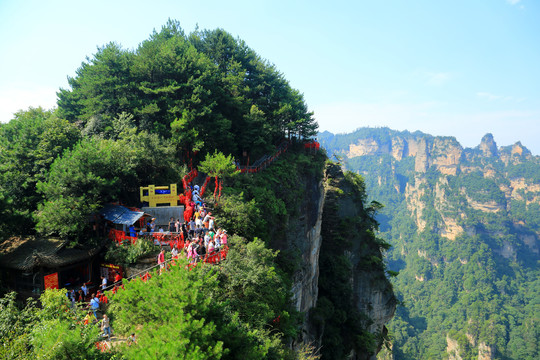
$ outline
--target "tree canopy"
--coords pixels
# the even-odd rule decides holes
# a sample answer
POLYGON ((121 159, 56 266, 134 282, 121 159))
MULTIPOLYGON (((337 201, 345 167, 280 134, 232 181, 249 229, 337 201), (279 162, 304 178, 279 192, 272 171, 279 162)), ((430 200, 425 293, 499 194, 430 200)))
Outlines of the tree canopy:
MULTIPOLYGON (((155 31, 135 49, 129 51, 114 41, 98 48, 96 53, 88 57, 68 80, 69 88, 58 90, 57 110, 31 109, 17 113, 11 123, 0 125, 0 207, 4 215, 0 222, 3 235, 39 232, 46 235, 56 235, 78 239, 84 233, 86 218, 103 204, 112 201, 137 204, 138 186, 159 183, 179 183, 184 164, 205 159, 206 154, 223 154, 232 167, 233 161, 248 162, 274 150, 276 145, 286 137, 311 137, 318 128, 300 92, 292 88, 280 72, 239 39, 222 30, 197 30, 186 36, 177 21, 169 20, 159 31, 155 31)), ((221 168, 218 178, 227 177, 221 168)))
POLYGON ((222 29, 210 30, 197 30, 189 35, 185 35, 178 22, 170 20, 160 31, 156 31, 135 50, 125 50, 117 43, 110 43, 102 47, 77 70, 75 77, 69 79, 70 89, 61 89, 58 93, 58 104, 60 116, 85 128, 98 122, 100 129, 105 129, 117 115, 123 112, 133 114, 135 124, 139 129, 157 133, 166 138, 173 138, 181 149, 189 151, 205 150, 209 152, 218 149, 225 153, 239 155, 243 149, 257 154, 268 149, 285 136, 314 137, 317 126, 304 101, 302 94, 291 88, 286 79, 267 61, 262 59, 240 39, 236 39, 222 29))

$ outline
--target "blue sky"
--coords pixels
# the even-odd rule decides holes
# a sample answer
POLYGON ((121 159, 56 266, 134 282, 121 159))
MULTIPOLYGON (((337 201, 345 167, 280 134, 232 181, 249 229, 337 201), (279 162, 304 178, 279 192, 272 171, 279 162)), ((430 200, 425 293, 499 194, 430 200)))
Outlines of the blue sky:
POLYGON ((67 87, 67 76, 72 76, 85 58, 95 53, 98 46, 114 41, 131 50, 169 19, 177 19, 188 34, 198 25, 204 29, 222 28, 243 40, 260 55, 276 65, 294 87, 303 92, 310 109, 314 111, 321 130, 348 132, 363 126, 386 126, 399 130, 419 130, 436 135, 454 136, 466 147, 476 146, 485 133, 491 132, 499 145, 509 145, 520 141, 536 154, 540 154, 540 9, 538 0, 370 1, 280 1, 203 1, 159 0, 149 1, 125 0, 83 2, 62 0, 36 1, 0 0, 0 121, 8 122, 15 111, 33 106, 54 107, 58 88, 67 87))

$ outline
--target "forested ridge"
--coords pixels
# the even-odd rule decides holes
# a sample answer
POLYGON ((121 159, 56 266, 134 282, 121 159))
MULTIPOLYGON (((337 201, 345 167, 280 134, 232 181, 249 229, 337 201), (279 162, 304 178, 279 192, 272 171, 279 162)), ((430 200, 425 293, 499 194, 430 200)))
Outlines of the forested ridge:
MULTIPOLYGON (((20 303, 11 292, 0 300, 0 358, 81 359, 181 358, 190 359, 297 359, 342 358, 354 353, 360 359, 373 355, 384 339, 383 320, 379 319, 375 330, 367 309, 358 309, 350 281, 341 285, 347 292, 340 295, 330 284, 356 275, 350 249, 361 247, 363 253, 355 254, 354 261, 363 264, 374 261, 379 290, 385 293, 390 306, 396 301, 386 281, 381 253, 388 245, 374 234, 378 226, 374 218, 377 208, 368 204, 362 177, 346 173, 347 194, 335 187, 336 197, 354 207, 354 213, 343 218, 352 221, 360 245, 351 240, 336 254, 339 258, 339 272, 331 266, 324 272, 323 305, 312 314, 298 312, 291 291, 295 273, 316 267, 303 252, 308 247, 302 234, 291 233, 309 216, 312 222, 320 221, 308 185, 322 198, 324 169, 330 165, 324 152, 303 147, 316 134, 317 126, 299 90, 293 89, 280 72, 246 45, 223 30, 198 30, 185 35, 178 22, 171 20, 132 51, 113 42, 101 47, 84 61, 69 82, 69 89, 59 89, 57 109, 32 108, 19 111, 10 122, 0 126, 0 235, 7 247, 18 238, 50 238, 66 240, 68 248, 81 249, 104 247, 104 239, 93 232, 89 221, 103 205, 113 202, 139 206, 139 186, 179 183, 193 166, 211 172, 210 159, 223 159, 227 168, 250 164, 264 154, 271 154, 281 142, 288 141, 288 151, 260 174, 231 173, 219 180, 224 190, 217 199, 207 198, 219 226, 230 232, 228 258, 218 266, 197 266, 189 272, 184 261, 164 274, 124 284, 126 289, 112 295, 108 312, 114 330, 124 336, 136 331, 138 346, 122 346, 104 353, 96 347, 100 329, 84 320, 86 313, 72 309, 64 291, 44 291, 39 300, 20 303), (316 343, 303 343, 306 321, 315 321, 318 328, 316 343), (340 309, 344 303, 352 309, 340 309), (318 349, 321 340, 325 348, 318 349)), ((140 241, 128 247, 107 243, 106 260, 127 266, 156 249, 140 241)), ((332 256, 326 255, 323 262, 332 265, 332 256)))
MULTIPOLYGON (((539 358, 540 323, 539 223, 540 215, 540 159, 519 143, 499 148, 489 133, 476 148, 462 148, 453 137, 435 137, 428 134, 403 132, 382 128, 364 128, 350 134, 336 135, 326 132, 318 136, 330 155, 336 155, 349 170, 360 173, 365 178, 367 193, 385 206, 377 218, 381 224, 381 235, 394 246, 387 254, 387 262, 391 271, 400 272, 393 279, 396 294, 402 303, 389 325, 393 359, 535 359, 539 358)), ((387 352, 379 358, 390 358, 387 352)))
POLYGON ((0 221, 2 233, 33 233, 35 228, 43 234, 79 235, 84 229, 79 221, 69 229, 64 212, 79 213, 81 218, 104 202, 120 200, 135 202, 140 184, 178 182, 190 161, 197 161, 216 151, 231 155, 244 165, 272 151, 283 138, 308 138, 316 133, 317 126, 302 97, 269 62, 261 58, 240 39, 236 39, 223 30, 198 30, 185 35, 178 22, 170 20, 160 31, 156 31, 135 50, 126 50, 114 42, 101 47, 78 68, 75 77, 69 79, 70 88, 58 91, 58 108, 54 110, 32 109, 18 112, 12 121, 0 126, 1 149, 0 158, 0 206, 5 214, 0 221))

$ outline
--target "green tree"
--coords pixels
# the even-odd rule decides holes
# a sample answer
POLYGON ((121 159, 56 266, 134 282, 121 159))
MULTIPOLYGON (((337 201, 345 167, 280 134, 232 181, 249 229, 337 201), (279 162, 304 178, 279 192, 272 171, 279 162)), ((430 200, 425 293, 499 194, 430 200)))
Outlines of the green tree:
POLYGON ((39 299, 40 304, 39 308, 34 300, 28 299, 25 306, 18 306, 15 301, 15 293, 10 293, 0 300, 0 352, 0 357, 4 359, 109 359, 113 354, 100 353, 95 344, 99 339, 99 328, 92 324, 84 325, 82 320, 85 312, 76 307, 72 307, 65 294, 65 290, 61 290, 46 290, 39 299))
POLYGON ((295 318, 291 319, 291 315, 294 311, 289 301, 290 295, 288 291, 288 285, 284 275, 275 265, 275 259, 278 253, 266 248, 265 243, 258 239, 248 242, 237 236, 231 240, 233 249, 224 264, 221 272, 224 295, 231 312, 237 312, 242 320, 256 328, 263 328, 267 326, 276 327, 286 335, 292 338, 296 335, 296 327, 295 318), (272 322, 279 317, 279 321, 272 322))
POLYGON ((30 299, 25 307, 21 307, 16 301, 16 292, 10 292, 0 299, 0 358, 5 359, 26 359, 32 357, 29 329, 38 321, 36 303, 30 299))
POLYGON ((81 240, 87 232, 89 215, 108 202, 121 200, 135 204, 138 200, 140 184, 167 183, 176 183, 181 176, 181 169, 176 161, 174 148, 157 135, 144 132, 136 133, 134 127, 129 131, 122 133, 119 140, 92 138, 83 140, 71 150, 66 152, 54 162, 46 180, 38 184, 38 191, 43 194, 45 200, 34 214, 37 221, 36 229, 43 234, 50 235, 54 234, 81 240))
POLYGON ((218 202, 221 195, 221 188, 223 184, 224 179, 231 177, 237 174, 237 170, 233 160, 232 155, 225 156, 223 153, 215 151, 213 155, 207 154, 204 161, 201 162, 198 167, 201 172, 205 173, 209 176, 215 178, 215 182, 214 201, 219 188, 220 190, 217 200, 218 202))
POLYGON ((254 159, 270 151, 283 137, 293 135, 303 137, 314 136, 317 126, 300 92, 291 88, 285 78, 267 61, 262 59, 240 39, 235 39, 223 29, 196 31, 186 36, 177 21, 169 20, 160 30, 155 32, 134 51, 124 50, 118 44, 110 43, 100 48, 93 56, 82 63, 74 78, 69 79, 70 89, 60 89, 58 105, 61 116, 80 126, 84 134, 91 136, 109 133, 115 126, 112 120, 124 112, 133 115, 132 123, 140 130, 146 130, 174 140, 181 155, 187 159, 191 152, 203 151, 210 153, 216 150, 237 155, 246 150, 254 159))
POLYGON ((58 117, 51 111, 30 108, 29 110, 16 113, 14 119, 0 127, 0 200, 6 210, 0 222, 0 227, 3 235, 32 233, 34 226, 31 215, 37 208, 38 203, 43 199, 36 189, 36 184, 45 179, 54 160, 65 150, 73 146, 80 138, 78 130, 66 121, 58 117))
POLYGON ((133 67, 134 57, 132 52, 122 49, 119 44, 112 42, 102 47, 98 47, 96 54, 91 58, 87 58, 76 71, 76 76, 67 78, 71 90, 61 89, 58 93, 58 102, 59 116, 65 118, 71 122, 76 122, 90 134, 99 133, 105 129, 116 115, 125 111, 131 113, 133 108, 138 102, 136 89, 132 80, 131 72, 133 67))
POLYGON ((38 322, 31 328, 32 343, 36 359, 56 359, 60 360, 77 359, 102 359, 109 358, 111 355, 103 354, 97 349, 95 344, 99 339, 99 327, 92 325, 94 324, 83 325, 83 319, 85 312, 71 305, 65 294, 65 289, 56 290, 52 289, 44 292, 40 298, 41 308, 38 313, 38 322))
POLYGON ((156 274, 146 282, 139 280, 132 281, 125 286, 125 291, 120 291, 112 297, 110 309, 116 330, 125 333, 136 332, 138 336, 137 344, 120 350, 129 358, 151 357, 156 358, 203 359, 254 359, 282 358, 286 351, 276 336, 270 334, 266 329, 244 322, 238 314, 230 311, 228 300, 221 295, 223 284, 214 267, 199 265, 188 272, 185 260, 180 260, 176 266, 172 266, 170 270, 159 276, 156 274))
POLYGON ((246 199, 243 193, 236 194, 224 195, 220 201, 220 206, 215 208, 215 213, 218 218, 220 226, 232 234, 236 234, 243 237, 252 238, 261 234, 265 225, 267 224, 265 220, 262 216, 259 208, 255 199, 249 200, 246 199))

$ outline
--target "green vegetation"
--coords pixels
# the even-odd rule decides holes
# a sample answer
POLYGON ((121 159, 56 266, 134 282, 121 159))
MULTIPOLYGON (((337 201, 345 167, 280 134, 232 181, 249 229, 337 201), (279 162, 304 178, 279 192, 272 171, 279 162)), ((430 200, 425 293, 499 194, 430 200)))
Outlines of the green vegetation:
POLYGON ((15 300, 15 293, 10 293, 0 300, 0 358, 8 359, 110 359, 111 357, 101 353, 95 345, 99 335, 99 327, 92 325, 83 325, 83 318, 87 313, 77 308, 71 308, 68 300, 64 292, 60 290, 48 290, 41 296, 40 301, 41 306, 37 307, 36 302, 32 300, 28 301, 25 306, 19 306, 15 300))
POLYGON ((215 152, 213 155, 207 154, 204 161, 199 164, 199 171, 206 173, 208 177, 215 178, 215 182, 214 199, 217 193, 218 196, 218 200, 221 195, 221 190, 220 190, 218 195, 218 188, 219 190, 223 184, 223 179, 234 176, 239 174, 237 171, 231 155, 227 156, 220 152, 215 152))
POLYGON ((10 123, 0 125, 0 207, 4 216, 0 220, 2 236, 39 233, 46 235, 57 235, 78 242, 86 241, 86 217, 107 202, 120 200, 136 204, 140 184, 162 184, 179 183, 190 160, 203 160, 207 154, 221 154, 231 160, 235 158, 244 163, 274 150, 275 145, 287 137, 303 138, 314 136, 317 126, 300 93, 291 87, 273 65, 262 59, 240 39, 235 39, 223 30, 198 30, 186 36, 177 21, 169 21, 160 31, 156 31, 135 50, 124 50, 119 44, 110 43, 100 48, 77 69, 75 77, 69 79, 70 88, 59 90, 58 110, 54 111, 35 109, 18 112, 10 123))
POLYGON ((534 183, 540 183, 540 164, 528 161, 530 162, 516 163, 517 164, 512 163, 508 164, 506 171, 507 171, 507 177, 510 179, 520 178, 524 178, 534 183))
POLYGON ((40 298, 40 308, 31 300, 22 308, 17 307, 14 292, 0 300, 0 357, 24 359, 115 359, 150 358, 221 359, 296 359, 294 352, 284 345, 297 335, 297 316, 289 302, 288 286, 283 273, 276 269, 274 264, 275 252, 266 248, 263 242, 257 239, 249 243, 234 235, 231 239, 230 259, 220 267, 200 265, 188 271, 186 261, 180 260, 161 276, 156 273, 146 282, 138 279, 125 284, 125 290, 118 291, 115 295, 109 294, 111 301, 108 311, 113 329, 126 337, 134 331, 138 336, 137 343, 129 347, 121 344, 106 353, 100 353, 95 344, 99 339, 99 326, 92 324, 84 325, 83 319, 87 312, 71 306, 63 290, 47 290, 40 298))
POLYGON ((57 157, 61 155, 63 151, 78 142, 81 136, 76 127, 65 120, 58 117, 55 113, 38 108, 16 113, 14 119, 6 124, 0 124, 0 204, 3 216, 0 220, 0 229, 3 237, 9 234, 30 234, 34 233, 33 213, 42 199, 37 190, 37 183, 44 180, 47 176, 51 165, 57 157))
POLYGON ((157 135, 143 132, 138 134, 132 133, 118 140, 91 138, 81 141, 71 149, 65 151, 51 166, 45 181, 37 183, 38 192, 43 194, 43 200, 34 215, 37 221, 36 228, 42 234, 82 239, 83 235, 88 232, 88 215, 96 211, 106 203, 120 199, 130 203, 138 203, 139 188, 140 184, 155 183, 171 183, 182 177, 181 168, 176 163, 174 147, 161 141, 157 135))
POLYGON ((119 291, 112 299, 110 311, 116 331, 127 335, 132 332, 139 334, 137 346, 121 348, 120 352, 130 358, 242 359, 278 359, 293 358, 293 353, 285 347, 283 340, 296 336, 296 324, 291 319, 287 288, 284 278, 274 266, 273 261, 276 255, 261 242, 256 240, 248 243, 237 237, 232 237, 230 259, 221 268, 199 265, 188 272, 185 261, 181 261, 169 271, 160 276, 154 276, 146 282, 135 280, 125 286, 125 291, 119 291), (280 322, 272 321, 279 316, 280 322))
POLYGON ((247 238, 259 237, 273 248, 281 249, 286 241, 286 231, 290 221, 293 216, 299 215, 300 211, 311 211, 313 210, 301 208, 297 201, 304 198, 310 189, 317 185, 322 176, 324 164, 326 157, 320 152, 310 155, 303 152, 301 144, 296 144, 269 167, 256 175, 237 176, 229 180, 224 189, 224 194, 216 212, 225 224, 225 228, 232 229, 238 234, 247 238))
POLYGON ((131 265, 135 263, 140 259, 155 254, 159 253, 159 246, 154 244, 152 240, 148 239, 140 238, 133 244, 128 240, 124 240, 122 244, 119 245, 111 244, 107 250, 105 256, 105 260, 117 265, 123 266, 123 267, 131 265))
MULTIPOLYGON (((364 175, 367 192, 386 206, 377 217, 380 222, 381 235, 393 245, 387 256, 388 268, 399 273, 392 281, 398 298, 402 302, 389 326, 394 359, 446 359, 447 336, 459 343, 459 354, 464 359, 477 359, 481 342, 492 348, 494 359, 535 359, 539 357, 540 311, 539 265, 538 244, 540 204, 538 194, 527 187, 516 191, 509 199, 504 192, 511 180, 522 179, 531 187, 538 186, 539 157, 516 156, 506 165, 499 157, 486 158, 476 149, 465 149, 461 164, 463 171, 458 170, 455 176, 441 174, 434 165, 424 173, 415 173, 414 156, 405 157, 398 161, 388 153, 351 158, 346 161, 347 168, 364 175), (464 229, 453 238, 445 235, 449 221, 464 229)), ((403 138, 412 137, 408 132, 393 132, 387 129, 360 129, 358 137, 335 135, 332 139, 333 152, 348 152, 350 143, 357 143, 359 139, 373 138, 388 143, 388 134, 403 138)))
POLYGON ((77 70, 77 76, 69 79, 70 88, 59 91, 59 115, 71 122, 76 122, 85 129, 96 129, 100 133, 112 126, 112 120, 123 112, 133 115, 133 123, 138 129, 150 131, 173 141, 178 147, 180 152, 201 150, 212 153, 216 148, 226 154, 240 155, 243 150, 248 150, 254 159, 271 149, 275 143, 285 136, 294 134, 300 137, 313 136, 317 126, 309 112, 301 94, 292 88, 275 67, 262 59, 242 41, 233 37, 222 29, 196 31, 188 35, 184 34, 178 22, 170 20, 159 32, 155 32, 134 51, 124 50, 118 44, 110 43, 98 49, 97 53, 77 70))
MULTIPOLYGON (((113 327, 119 334, 138 333, 138 344, 102 353, 95 347, 99 330, 93 325, 83 325, 83 311, 70 307, 63 291, 47 291, 41 296, 39 309, 33 301, 18 307, 12 294, 0 300, 0 357, 28 359, 173 358, 206 359, 317 359, 308 345, 294 351, 291 346, 301 338, 301 323, 308 315, 297 313, 291 299, 292 276, 301 267, 312 267, 303 258, 307 245, 298 233, 318 222, 319 210, 315 205, 323 194, 321 186, 327 158, 322 151, 305 151, 302 140, 315 136, 317 125, 299 90, 293 89, 279 71, 245 44, 222 30, 198 30, 186 36, 176 21, 169 21, 160 31, 156 31, 135 50, 125 50, 117 43, 108 43, 83 62, 73 78, 69 78, 69 89, 60 89, 57 110, 31 109, 17 113, 10 123, 0 125, 0 231, 3 237, 33 234, 69 239, 71 247, 103 240, 89 238, 89 218, 105 204, 116 201, 136 206, 141 185, 179 183, 191 165, 214 179, 219 201, 210 202, 219 225, 228 231, 230 248, 227 260, 216 266, 198 266, 187 272, 185 263, 147 281, 134 280, 113 296, 110 311, 113 327), (256 174, 237 175, 234 163, 249 164, 265 154, 272 154, 285 139, 290 146, 271 166, 256 174)), ((327 229, 328 243, 323 246, 320 300, 312 318, 317 321, 324 345, 323 356, 329 359, 344 358, 353 351, 362 354, 374 353, 380 338, 367 330, 373 321, 359 310, 351 280, 359 273, 380 273, 371 280, 387 286, 381 252, 390 246, 375 235, 377 224, 374 217, 381 204, 366 202, 366 189, 361 176, 345 174, 343 189, 333 184, 334 196, 355 206, 355 214, 337 221, 339 232, 327 229), (357 236, 348 239, 343 232, 352 227, 357 236)), ((105 256, 108 260, 125 266, 152 252, 152 244, 140 242, 133 246, 111 246, 105 256)), ((390 286, 386 293, 394 301, 390 286)))

